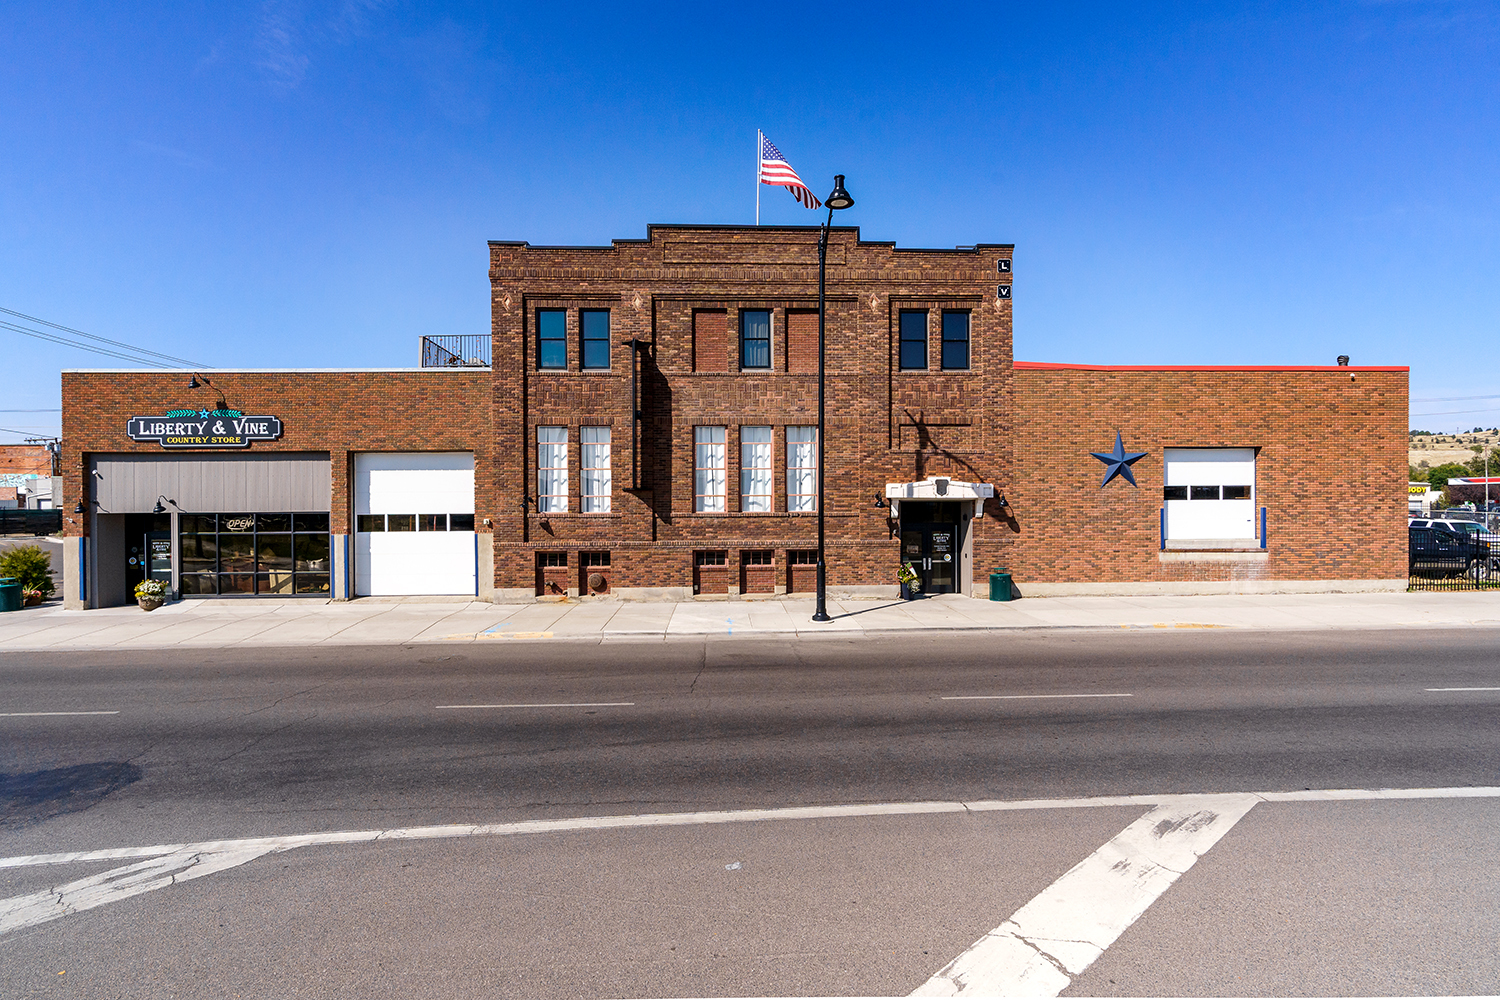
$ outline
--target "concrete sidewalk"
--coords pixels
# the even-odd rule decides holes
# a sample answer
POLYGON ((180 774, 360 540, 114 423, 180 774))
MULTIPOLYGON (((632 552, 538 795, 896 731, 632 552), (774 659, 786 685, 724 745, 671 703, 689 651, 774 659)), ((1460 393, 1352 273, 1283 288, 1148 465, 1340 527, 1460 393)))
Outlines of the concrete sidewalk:
POLYGON ((909 602, 886 600, 830 600, 831 623, 812 623, 813 602, 810 597, 757 601, 693 601, 677 603, 641 603, 597 600, 515 605, 412 599, 363 599, 345 603, 294 599, 184 601, 147 613, 134 606, 77 612, 50 605, 0 615, 0 651, 264 647, 559 640, 661 640, 679 637, 844 636, 902 632, 1060 628, 1189 629, 1359 629, 1500 626, 1500 592, 1037 598, 1001 603, 948 595, 909 602))

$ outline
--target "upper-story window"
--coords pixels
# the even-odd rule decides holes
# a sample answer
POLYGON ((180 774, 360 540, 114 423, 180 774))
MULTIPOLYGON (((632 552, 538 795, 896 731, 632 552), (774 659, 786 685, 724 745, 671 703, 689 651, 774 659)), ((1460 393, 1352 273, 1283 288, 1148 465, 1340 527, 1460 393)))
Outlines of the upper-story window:
POLYGON ((568 428, 564 426, 538 426, 536 430, 537 436, 537 476, 538 486, 537 507, 538 513, 556 513, 567 512, 569 508, 568 428))
POLYGON ((537 344, 538 367, 544 369, 565 369, 567 364, 566 339, 566 312, 561 309, 545 309, 537 311, 537 344))
POLYGON ((769 369, 771 365, 771 314, 769 310, 741 310, 740 315, 740 357, 741 367, 745 369, 769 369))
POLYGON ((786 475, 787 495, 787 509, 791 512, 811 512, 817 510, 817 426, 787 426, 786 431, 787 471, 786 475))
POLYGON ((970 313, 966 311, 944 311, 942 317, 942 369, 966 369, 970 367, 970 313))
POLYGON ((610 369, 610 314, 608 310, 587 310, 580 310, 581 349, 582 367, 586 369, 610 369))
POLYGON ((899 367, 904 370, 919 370, 927 368, 927 312, 917 310, 902 310, 899 314, 899 367))
POLYGON ((612 488, 611 451, 611 428, 607 426, 582 426, 580 430, 582 483, 581 508, 584 513, 607 513, 611 512, 612 488))
POLYGON ((722 426, 699 426, 694 428, 694 511, 701 513, 724 513, 726 509, 726 428, 722 426))
POLYGON ((741 446, 741 469, 740 473, 741 511, 750 512, 770 512, 772 508, 772 458, 773 434, 771 426, 742 426, 740 430, 741 446))

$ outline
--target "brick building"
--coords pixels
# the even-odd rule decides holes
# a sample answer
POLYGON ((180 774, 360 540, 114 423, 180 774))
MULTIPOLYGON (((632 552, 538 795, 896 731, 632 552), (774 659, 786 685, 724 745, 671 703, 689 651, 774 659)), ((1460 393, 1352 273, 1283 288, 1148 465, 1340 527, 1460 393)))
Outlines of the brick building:
MULTIPOLYGON (((388 593, 465 593, 504 602, 575 596, 672 599, 810 591, 817 534, 817 229, 796 227, 651 226, 647 238, 585 248, 491 242, 492 330, 488 368, 471 367, 470 349, 423 350, 432 368, 402 371, 64 372, 64 506, 83 505, 68 526, 69 601, 80 607, 124 602, 133 579, 155 574, 184 596, 255 593, 343 597, 388 593)), ((928 592, 985 593, 985 573, 1005 565, 1023 595, 1099 592, 1360 589, 1404 587, 1405 368, 1110 368, 1013 362, 1010 245, 918 251, 862 240, 855 228, 834 228, 828 246, 826 512, 830 592, 893 597, 898 564, 913 562, 928 592)))

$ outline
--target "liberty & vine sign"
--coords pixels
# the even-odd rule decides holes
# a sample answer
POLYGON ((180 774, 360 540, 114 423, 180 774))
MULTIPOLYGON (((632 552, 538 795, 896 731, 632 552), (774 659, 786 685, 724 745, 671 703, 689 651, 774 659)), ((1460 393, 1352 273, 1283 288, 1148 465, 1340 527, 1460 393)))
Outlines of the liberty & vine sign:
POLYGON ((131 417, 127 424, 127 435, 135 441, 156 441, 164 448, 245 448, 253 441, 278 439, 282 434, 282 422, 273 415, 245 415, 241 411, 228 409, 178 409, 159 416, 131 417))

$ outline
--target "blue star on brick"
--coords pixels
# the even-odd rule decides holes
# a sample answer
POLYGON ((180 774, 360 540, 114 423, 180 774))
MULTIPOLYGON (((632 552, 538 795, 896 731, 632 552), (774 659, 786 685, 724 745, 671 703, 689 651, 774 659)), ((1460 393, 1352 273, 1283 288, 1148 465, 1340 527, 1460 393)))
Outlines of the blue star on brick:
POLYGON ((1148 453, 1125 453, 1121 434, 1117 431, 1116 445, 1111 453, 1091 453, 1092 456, 1104 463, 1108 468, 1101 487, 1108 484, 1115 476, 1122 475, 1133 486, 1137 485, 1130 466, 1148 453))

